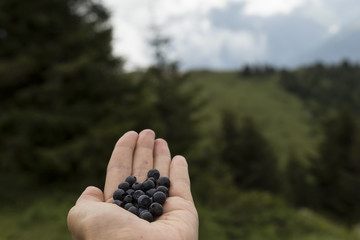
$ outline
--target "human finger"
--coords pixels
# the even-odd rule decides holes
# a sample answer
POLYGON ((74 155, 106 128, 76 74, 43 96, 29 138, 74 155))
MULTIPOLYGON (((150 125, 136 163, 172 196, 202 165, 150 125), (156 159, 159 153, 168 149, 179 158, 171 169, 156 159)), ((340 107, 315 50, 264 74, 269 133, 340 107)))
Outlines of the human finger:
POLYGON ((153 153, 155 137, 155 133, 151 130, 149 129, 145 129, 147 130, 144 130, 140 133, 137 141, 135 150, 134 155, 132 175, 136 176, 136 177, 139 183, 145 180, 147 176, 147 172, 151 169, 153 168, 153 153))
POLYGON ((167 142, 163 139, 157 139, 155 140, 154 149, 154 168, 159 170, 160 173, 162 177, 169 177, 169 171, 171 159, 170 151, 167 142))
POLYGON ((188 170, 188 165, 185 158, 183 156, 177 155, 172 160, 170 166, 170 176, 171 186, 169 190, 170 190, 170 197, 174 196, 178 196, 186 200, 193 201, 191 193, 190 180, 188 170))
POLYGON ((108 164, 107 169, 105 184, 104 191, 105 199, 107 200, 111 198, 119 183, 125 180, 127 176, 131 175, 132 168, 133 156, 136 144, 138 138, 138 134, 133 131, 129 131, 122 136, 117 142, 113 151, 112 155, 108 164))
POLYGON ((87 187, 77 200, 76 205, 78 205, 88 201, 97 202, 104 202, 104 195, 102 191, 98 188, 92 186, 88 186, 90 187, 87 187))

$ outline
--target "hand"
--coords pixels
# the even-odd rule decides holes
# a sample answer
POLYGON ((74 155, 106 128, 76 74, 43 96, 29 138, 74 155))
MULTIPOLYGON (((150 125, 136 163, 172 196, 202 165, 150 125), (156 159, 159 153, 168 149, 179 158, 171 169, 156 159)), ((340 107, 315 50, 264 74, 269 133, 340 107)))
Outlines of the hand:
POLYGON ((121 137, 116 144, 108 165, 105 184, 104 193, 99 189, 95 187, 87 187, 77 201, 75 206, 69 211, 68 218, 68 226, 74 240, 90 239, 94 239, 98 240, 103 239, 109 240, 118 239, 152 239, 156 240, 169 239, 175 239, 194 240, 198 239, 198 216, 193 201, 190 189, 190 182, 187 163, 184 157, 180 156, 176 156, 171 160, 170 152, 166 141, 162 139, 155 139, 155 133, 150 130, 145 130, 138 134, 132 131, 128 132, 121 137), (161 176, 169 177, 171 181, 169 196, 164 204, 164 213, 153 222, 150 223, 114 204, 112 196, 117 187, 120 182, 124 181, 127 176, 136 175, 138 182, 142 182, 146 179, 148 170, 155 168, 160 171, 161 176))

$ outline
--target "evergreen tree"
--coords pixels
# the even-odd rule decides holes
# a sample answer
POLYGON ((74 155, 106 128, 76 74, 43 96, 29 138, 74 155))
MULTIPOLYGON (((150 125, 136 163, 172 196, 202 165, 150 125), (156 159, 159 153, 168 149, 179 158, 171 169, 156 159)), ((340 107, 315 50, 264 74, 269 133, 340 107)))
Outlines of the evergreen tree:
POLYGON ((235 184, 240 188, 245 189, 253 189, 270 191, 275 192, 279 190, 279 186, 277 165, 277 161, 273 151, 268 142, 260 133, 252 119, 248 117, 243 119, 241 127, 237 129, 234 115, 230 113, 224 113, 223 118, 222 128, 224 147, 222 151, 222 160, 228 164, 233 172, 235 184))
POLYGON ((339 114, 323 123, 324 139, 319 148, 319 157, 313 161, 313 173, 316 180, 319 202, 318 208, 350 224, 360 221, 360 193, 358 188, 360 185, 360 169, 359 130, 353 117, 347 111, 342 111, 338 113, 339 114))
POLYGON ((0 133, 1 170, 17 169, 44 180, 66 179, 70 175, 81 175, 87 178, 95 174, 103 176, 104 163, 98 159, 107 157, 117 137, 127 129, 135 125, 136 110, 133 106, 137 105, 138 100, 133 92, 133 86, 121 70, 122 60, 112 56, 111 40, 113 31, 107 22, 109 15, 106 9, 96 1, 90 0, 39 0, 35 1, 17 0, 3 0, 0 4, 0 28, 3 33, 0 39, 0 133))
POLYGON ((142 77, 141 83, 145 98, 149 101, 148 105, 149 109, 147 110, 148 116, 141 121, 142 126, 153 127, 159 136, 167 140, 174 154, 184 154, 191 150, 196 145, 199 138, 198 127, 200 119, 197 115, 198 111, 205 102, 198 97, 200 96, 201 88, 192 84, 189 81, 189 74, 180 72, 178 67, 178 63, 168 59, 167 52, 167 46, 169 43, 169 38, 165 37, 155 28, 154 37, 151 42, 154 52, 155 64, 146 70, 142 77))
POLYGON ((309 171, 303 162, 302 163, 293 151, 291 153, 287 161, 286 169, 285 174, 285 194, 288 200, 293 204, 298 207, 302 207, 311 206, 316 200, 316 196, 312 182, 310 180, 309 171))

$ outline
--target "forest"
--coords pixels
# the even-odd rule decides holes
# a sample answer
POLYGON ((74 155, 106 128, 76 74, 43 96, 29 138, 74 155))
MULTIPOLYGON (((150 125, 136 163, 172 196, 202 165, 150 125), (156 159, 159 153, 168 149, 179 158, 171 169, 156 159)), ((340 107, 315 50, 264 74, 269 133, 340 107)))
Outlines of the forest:
POLYGON ((91 185, 103 188, 107 163, 117 139, 128 130, 153 129, 157 136, 167 140, 173 155, 182 154, 188 159, 193 194, 200 218, 200 239, 353 240, 360 239, 360 121, 360 64, 346 60, 336 64, 314 63, 294 69, 281 69, 268 65, 247 65, 233 71, 215 71, 204 69, 180 71, 178 63, 167 61, 159 41, 152 42, 157 58, 152 67, 131 72, 124 70, 125 59, 112 55, 112 28, 109 22, 109 11, 96 0, 39 0, 35 2, 22 0, 1 0, 0 5, 0 188, 0 239, 71 239, 66 223, 67 213, 85 187, 91 185))

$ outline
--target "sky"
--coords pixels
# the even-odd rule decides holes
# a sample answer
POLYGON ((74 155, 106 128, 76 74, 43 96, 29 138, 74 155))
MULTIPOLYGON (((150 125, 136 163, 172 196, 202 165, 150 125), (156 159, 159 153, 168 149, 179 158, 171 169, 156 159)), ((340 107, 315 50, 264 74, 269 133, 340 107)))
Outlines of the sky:
POLYGON ((182 69, 211 69, 220 70, 237 69, 245 64, 270 64, 281 67, 294 67, 319 60, 333 62, 346 58, 355 61, 360 61, 360 31, 360 0, 355 0, 103 0, 104 4, 110 11, 112 17, 110 22, 114 29, 113 49, 115 55, 124 57, 127 61, 125 66, 128 70, 146 67, 153 63, 153 53, 148 41, 154 36, 150 26, 156 25, 161 29, 161 33, 171 39, 168 51, 169 58, 179 61, 182 69))

